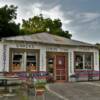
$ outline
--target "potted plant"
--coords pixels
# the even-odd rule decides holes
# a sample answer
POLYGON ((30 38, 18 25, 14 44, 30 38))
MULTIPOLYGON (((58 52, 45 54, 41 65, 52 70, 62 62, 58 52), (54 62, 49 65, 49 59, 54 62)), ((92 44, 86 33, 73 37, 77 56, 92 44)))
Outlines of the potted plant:
POLYGON ((35 85, 36 96, 37 95, 41 95, 45 92, 45 88, 46 82, 37 82, 35 85))
POLYGON ((31 71, 36 71, 36 66, 33 65, 30 67, 31 71))

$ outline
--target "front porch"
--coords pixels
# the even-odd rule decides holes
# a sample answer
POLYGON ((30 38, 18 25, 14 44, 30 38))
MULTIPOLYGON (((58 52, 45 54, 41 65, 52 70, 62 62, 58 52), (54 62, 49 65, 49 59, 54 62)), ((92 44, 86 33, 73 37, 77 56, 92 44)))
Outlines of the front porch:
MULTIPOLYGON (((32 49, 10 48, 9 50, 10 54, 9 59, 9 71, 12 72, 26 72, 28 70, 35 72, 34 71, 40 71, 48 72, 50 76, 54 82, 64 82, 73 81, 71 76, 75 75, 77 71, 80 75, 78 76, 80 77, 79 80, 83 80, 88 81, 88 76, 86 76, 86 73, 83 77, 82 74, 86 71, 99 71, 97 62, 98 60, 94 59, 97 57, 96 53, 92 51, 90 52, 85 51, 85 52, 77 50, 75 51, 72 50, 62 51, 62 48, 61 51, 56 50, 56 51, 52 49, 49 50, 45 48, 37 49, 32 49)), ((94 79, 99 79, 99 75, 94 79)))

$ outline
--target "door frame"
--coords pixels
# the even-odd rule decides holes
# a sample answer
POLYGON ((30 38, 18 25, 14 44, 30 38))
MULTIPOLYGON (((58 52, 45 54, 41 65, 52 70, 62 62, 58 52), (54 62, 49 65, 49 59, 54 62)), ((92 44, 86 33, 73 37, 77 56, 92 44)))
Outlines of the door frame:
POLYGON ((68 59, 66 58, 68 58, 67 54, 59 54, 55 55, 55 64, 54 73, 55 81, 58 82, 64 82, 68 81, 68 59), (57 80, 56 77, 56 69, 57 63, 56 65, 57 60, 57 56, 59 56, 64 57, 65 63, 64 62, 65 69, 64 67, 65 73, 65 80, 57 80))
MULTIPOLYGON (((48 52, 46 53, 47 57, 48 60, 48 56, 52 57, 54 60, 54 61, 53 68, 54 66, 53 71, 53 76, 54 82, 68 82, 68 52, 48 52), (60 81, 56 80, 56 74, 55 76, 56 72, 56 56, 65 56, 65 73, 66 77, 65 75, 66 79, 64 81, 60 81)), ((47 70, 49 69, 47 68, 46 68, 47 70)), ((47 63, 47 59, 46 62, 47 63)), ((49 64, 47 64, 47 65, 48 65, 49 64)))

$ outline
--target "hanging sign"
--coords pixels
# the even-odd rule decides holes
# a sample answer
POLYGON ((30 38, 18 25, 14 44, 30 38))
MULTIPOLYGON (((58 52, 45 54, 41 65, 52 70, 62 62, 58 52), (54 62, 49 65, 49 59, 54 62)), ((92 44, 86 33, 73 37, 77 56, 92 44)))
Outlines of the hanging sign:
POLYGON ((16 47, 19 48, 34 48, 34 44, 16 44, 16 47))

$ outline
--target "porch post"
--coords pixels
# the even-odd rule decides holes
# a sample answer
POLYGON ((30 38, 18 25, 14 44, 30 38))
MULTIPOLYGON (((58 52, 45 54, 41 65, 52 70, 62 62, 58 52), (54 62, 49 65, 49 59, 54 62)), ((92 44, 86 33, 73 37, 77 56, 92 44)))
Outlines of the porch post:
POLYGON ((9 46, 4 44, 3 47, 4 45, 3 50, 3 68, 4 66, 3 71, 7 71, 8 73, 9 69, 9 48, 10 50, 9 46))
POLYGON ((41 48, 40 51, 40 64, 39 68, 40 66, 39 70, 42 71, 46 71, 46 49, 45 48, 41 48))
POLYGON ((68 54, 68 70, 69 82, 70 80, 70 75, 73 75, 74 73, 74 52, 73 51, 69 51, 68 54))
POLYGON ((99 51, 95 51, 94 54, 94 70, 99 71, 99 51))
POLYGON ((72 74, 74 74, 74 52, 72 50, 71 54, 72 53, 71 57, 72 61, 71 64, 72 70, 72 74))
POLYGON ((3 56, 4 56, 3 52, 4 52, 3 48, 3 44, 1 42, 0 44, 0 72, 3 72, 4 68, 4 63, 3 58, 4 60, 3 56))

